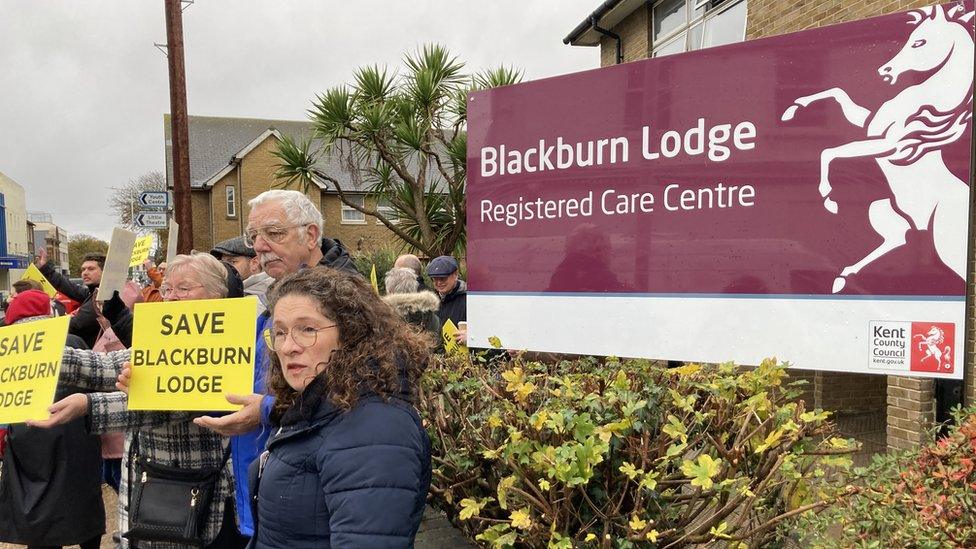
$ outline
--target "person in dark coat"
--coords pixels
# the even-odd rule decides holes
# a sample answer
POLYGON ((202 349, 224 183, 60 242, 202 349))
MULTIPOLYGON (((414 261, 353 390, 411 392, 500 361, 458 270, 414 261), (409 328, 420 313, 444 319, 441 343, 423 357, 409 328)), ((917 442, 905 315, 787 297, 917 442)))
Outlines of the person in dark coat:
MULTIPOLYGON (((461 321, 466 323, 466 293, 467 287, 465 281, 459 278, 457 261, 452 256, 439 256, 428 263, 427 272, 441 300, 438 315, 442 326, 449 318, 457 327, 461 321)), ((461 329, 456 335, 459 344, 466 345, 466 330, 461 329)))
POLYGON ((73 283, 58 272, 52 264, 48 262, 46 249, 42 246, 38 253, 36 263, 37 267, 54 288, 67 297, 81 304, 70 320, 69 333, 76 335, 82 339, 89 348, 93 346, 99 335, 100 328, 94 307, 94 295, 100 283, 105 260, 105 256, 100 254, 89 254, 84 256, 81 266, 81 276, 83 283, 79 285, 73 283))
MULTIPOLYGON (((105 530, 105 514, 102 497, 101 445, 98 437, 88 434, 83 417, 48 430, 35 429, 23 424, 11 425, 8 430, 6 447, 0 462, 0 541, 39 547, 58 547, 79 544, 82 549, 97 549, 105 530)), ((28 290, 19 293, 11 302, 5 320, 8 325, 50 318, 51 310, 50 298, 41 290, 28 290)), ((59 383, 56 393, 57 400, 80 391, 76 388, 59 383)), ((77 336, 69 335, 65 346, 77 349, 87 349, 85 343, 77 336)))
POLYGON ((422 517, 431 477, 430 442, 413 405, 419 379, 428 357, 427 342, 408 327, 374 292, 364 279, 317 266, 282 278, 270 292, 273 323, 267 337, 272 354, 267 389, 276 397, 270 420, 278 427, 268 442, 267 451, 252 465, 251 493, 257 495, 254 501, 255 532, 252 548, 411 547, 422 517))
MULTIPOLYGON (((323 218, 313 202, 300 191, 273 189, 262 193, 248 202, 249 212, 243 243, 252 248, 265 273, 277 280, 288 274, 317 265, 362 278, 348 253, 339 241, 323 237, 322 230, 323 218)), ((265 380, 269 362, 263 334, 271 325, 271 316, 266 312, 259 316, 256 329, 254 393, 243 397, 227 397, 230 402, 244 406, 239 411, 217 417, 205 416, 195 419, 196 424, 232 438, 232 461, 235 471, 238 524, 241 534, 250 536, 253 530, 247 479, 248 468, 265 446, 270 431, 267 421, 274 399, 266 394, 265 380)), ((259 299, 266 303, 265 295, 258 295, 259 299)))

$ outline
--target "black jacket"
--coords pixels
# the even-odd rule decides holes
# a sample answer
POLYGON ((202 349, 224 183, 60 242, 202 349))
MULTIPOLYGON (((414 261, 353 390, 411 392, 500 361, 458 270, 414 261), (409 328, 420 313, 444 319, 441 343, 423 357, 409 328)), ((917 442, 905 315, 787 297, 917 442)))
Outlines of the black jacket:
POLYGON ((442 298, 438 314, 442 326, 449 318, 456 325, 461 321, 466 321, 466 284, 463 280, 459 280, 454 289, 442 298))
MULTIPOLYGON (((100 440, 98 436, 88 434, 83 417, 50 429, 29 428, 24 424, 10 425, 7 446, 0 467, 0 541, 29 545, 52 546, 75 545, 105 533, 105 517, 101 488, 102 477, 100 440)), ((56 400, 78 391, 59 384, 56 400)), ((68 335, 67 347, 86 348, 79 338, 68 335)))
POLYGON ((81 304, 70 320, 69 333, 80 337, 90 349, 93 346, 99 335, 100 329, 95 311, 93 298, 98 285, 89 285, 75 284, 60 274, 50 262, 39 269, 45 277, 59 292, 81 304))
POLYGON ((319 261, 318 265, 325 266, 351 274, 363 276, 356 268, 355 264, 350 256, 339 240, 335 240, 323 237, 322 241, 321 250, 323 254, 323 258, 319 261))

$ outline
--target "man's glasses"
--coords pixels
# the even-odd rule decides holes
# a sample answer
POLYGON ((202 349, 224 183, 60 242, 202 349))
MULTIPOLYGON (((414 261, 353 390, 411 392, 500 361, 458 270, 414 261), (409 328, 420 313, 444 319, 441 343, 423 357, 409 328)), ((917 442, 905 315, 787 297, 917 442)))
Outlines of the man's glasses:
POLYGON ((317 336, 319 332, 337 326, 337 323, 320 328, 315 328, 307 326, 295 326, 288 330, 284 330, 279 328, 265 329, 264 334, 265 342, 272 351, 278 351, 290 335, 295 344, 303 349, 313 346, 317 340, 317 336))
POLYGON ((304 224, 296 224, 282 227, 274 226, 267 226, 249 230, 243 235, 244 239, 244 244, 249 248, 253 248, 255 242, 258 237, 263 238, 266 242, 277 243, 281 243, 287 236, 290 229, 304 226, 304 224))

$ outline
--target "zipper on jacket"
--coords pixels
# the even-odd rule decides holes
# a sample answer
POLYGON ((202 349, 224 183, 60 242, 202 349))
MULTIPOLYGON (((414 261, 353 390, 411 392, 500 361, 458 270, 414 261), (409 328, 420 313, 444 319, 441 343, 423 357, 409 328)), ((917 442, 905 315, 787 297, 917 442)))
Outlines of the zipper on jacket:
POLYGON ((197 497, 199 493, 199 491, 196 487, 191 490, 191 495, 190 508, 194 508, 197 502, 197 497))

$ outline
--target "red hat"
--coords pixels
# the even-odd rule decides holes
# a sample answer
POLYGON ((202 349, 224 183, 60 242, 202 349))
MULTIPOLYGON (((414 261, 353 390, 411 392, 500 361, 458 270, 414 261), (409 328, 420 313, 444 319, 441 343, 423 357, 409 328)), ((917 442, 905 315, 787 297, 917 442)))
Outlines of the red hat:
POLYGON ((8 306, 5 318, 5 324, 10 325, 21 319, 38 316, 46 316, 51 314, 51 304, 50 299, 46 293, 40 290, 27 290, 27 291, 19 293, 12 299, 8 306))

